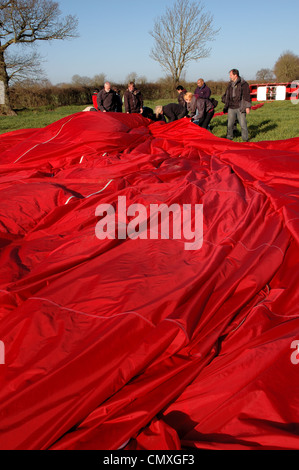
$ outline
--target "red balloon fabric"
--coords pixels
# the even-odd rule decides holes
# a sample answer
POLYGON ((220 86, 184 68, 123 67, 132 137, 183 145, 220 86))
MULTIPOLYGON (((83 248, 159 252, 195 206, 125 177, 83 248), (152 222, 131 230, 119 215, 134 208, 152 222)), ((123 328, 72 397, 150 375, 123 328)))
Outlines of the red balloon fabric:
MULTIPOLYGON (((185 119, 171 123, 154 123, 138 114, 80 112, 41 129, 16 131, 0 136, 0 248, 0 340, 5 350, 5 360, 0 366, 0 448, 34 450, 127 449, 169 450, 194 449, 299 449, 299 353, 299 273, 299 138, 282 141, 238 143, 219 138, 185 119), (98 239, 95 229, 101 218, 97 212, 98 206, 118 208, 122 196, 128 206, 148 208, 152 205, 203 205, 203 243, 199 249, 187 250, 183 238, 148 236, 98 239)), ((125 227, 132 220, 128 212, 125 227)))

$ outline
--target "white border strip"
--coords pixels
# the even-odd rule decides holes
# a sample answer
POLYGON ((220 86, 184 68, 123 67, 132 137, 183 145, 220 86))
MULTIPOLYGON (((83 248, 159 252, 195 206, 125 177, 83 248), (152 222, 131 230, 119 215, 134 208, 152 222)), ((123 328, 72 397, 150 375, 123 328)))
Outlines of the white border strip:
MULTIPOLYGON (((112 178, 102 189, 94 193, 87 195, 89 196, 84 197, 84 199, 86 199, 92 196, 100 193, 106 189, 110 184, 113 180, 112 178)), ((75 196, 70 196, 65 203, 66 206, 71 199, 77 197, 75 196)))
POLYGON ((73 115, 68 121, 63 124, 57 134, 48 140, 44 142, 40 143, 39 143, 35 145, 31 148, 29 149, 18 158, 14 163, 16 163, 24 156, 32 150, 39 146, 39 145, 43 145, 48 143, 55 139, 60 133, 65 125, 70 122, 73 118, 73 115))

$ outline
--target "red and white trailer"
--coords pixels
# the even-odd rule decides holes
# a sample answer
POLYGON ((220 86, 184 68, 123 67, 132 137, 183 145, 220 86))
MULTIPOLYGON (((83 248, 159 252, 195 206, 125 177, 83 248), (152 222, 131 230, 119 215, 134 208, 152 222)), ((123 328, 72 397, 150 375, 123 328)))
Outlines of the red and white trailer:
POLYGON ((272 83, 254 84, 250 84, 250 92, 252 101, 270 101, 293 100, 299 100, 299 80, 285 83, 272 83))

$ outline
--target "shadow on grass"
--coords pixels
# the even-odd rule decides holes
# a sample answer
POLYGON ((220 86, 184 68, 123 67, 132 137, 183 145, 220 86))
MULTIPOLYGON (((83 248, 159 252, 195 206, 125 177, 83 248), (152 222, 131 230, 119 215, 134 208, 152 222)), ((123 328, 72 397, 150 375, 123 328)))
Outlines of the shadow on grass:
MULTIPOLYGON (((258 123, 248 125, 248 131, 251 139, 257 138, 259 135, 263 135, 270 131, 275 129, 279 126, 271 120, 265 120, 258 123)), ((211 126, 213 133, 213 127, 216 131, 217 128, 217 136, 225 138, 226 136, 227 124, 227 120, 216 120, 211 126), (224 134, 222 131, 225 131, 224 134), (221 131, 221 135, 220 134, 221 131)), ((238 122, 234 131, 234 138, 241 138, 241 130, 238 122)))
POLYGON ((265 120, 261 122, 256 124, 251 124, 248 126, 248 130, 251 137, 251 138, 255 138, 256 137, 260 134, 264 134, 277 128, 278 126, 277 124, 270 120, 265 120))

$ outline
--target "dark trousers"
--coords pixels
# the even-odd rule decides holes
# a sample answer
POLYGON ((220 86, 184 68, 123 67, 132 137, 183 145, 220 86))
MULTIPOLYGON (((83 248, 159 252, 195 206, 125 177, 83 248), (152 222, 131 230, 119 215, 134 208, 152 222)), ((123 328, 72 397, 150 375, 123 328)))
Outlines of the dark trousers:
POLYGON ((214 110, 211 110, 213 111, 207 113, 200 119, 196 121, 194 121, 196 124, 203 128, 208 129, 209 124, 211 120, 214 115, 214 110))

